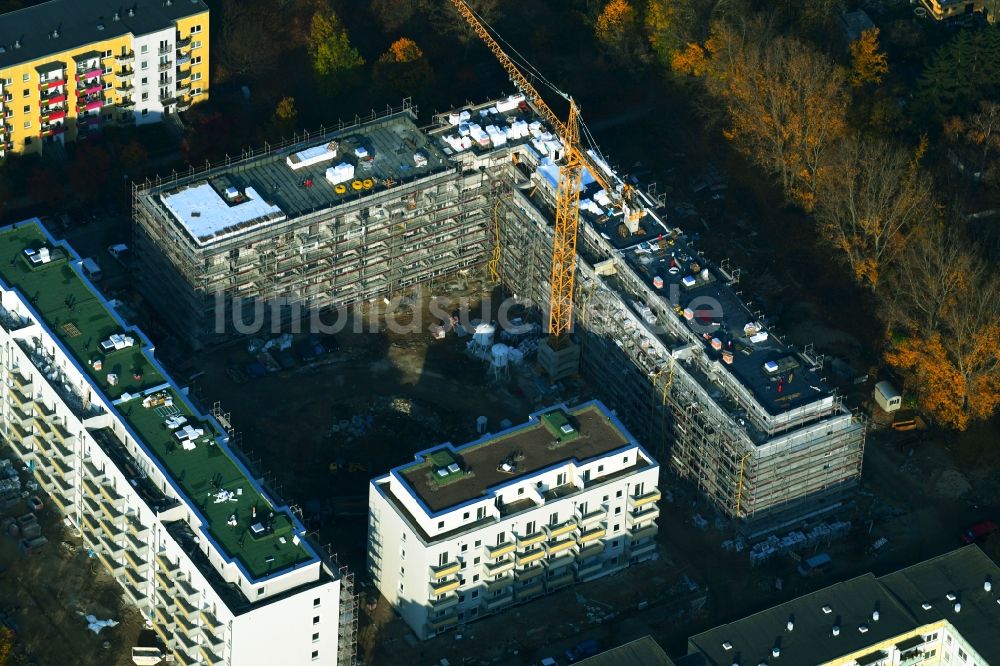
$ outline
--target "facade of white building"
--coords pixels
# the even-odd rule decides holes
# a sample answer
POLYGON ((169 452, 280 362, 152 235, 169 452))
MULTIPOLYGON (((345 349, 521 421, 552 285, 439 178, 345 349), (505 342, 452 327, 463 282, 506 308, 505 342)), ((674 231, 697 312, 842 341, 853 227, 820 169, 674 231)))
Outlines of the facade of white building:
POLYGON ((419 453, 416 461, 373 480, 370 486, 369 543, 369 572, 377 587, 421 639, 576 582, 605 576, 653 556, 656 551, 659 465, 600 402, 593 401, 571 409, 561 405, 533 414, 528 422, 457 448, 448 443, 419 453))
POLYGON ((128 598, 150 622, 170 654, 181 664, 226 664, 230 666, 353 664, 356 626, 352 581, 306 540, 304 528, 288 508, 275 501, 228 447, 228 437, 216 419, 199 411, 155 359, 152 346, 142 332, 128 325, 82 274, 81 263, 69 247, 52 239, 37 220, 0 230, 0 432, 5 443, 32 472, 37 482, 80 534, 85 544, 121 584, 128 598))

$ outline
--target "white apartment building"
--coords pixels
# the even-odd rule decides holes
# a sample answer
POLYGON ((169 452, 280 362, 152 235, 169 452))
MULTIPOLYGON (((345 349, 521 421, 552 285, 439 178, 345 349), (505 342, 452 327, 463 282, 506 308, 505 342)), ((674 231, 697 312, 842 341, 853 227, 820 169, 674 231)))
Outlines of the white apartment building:
POLYGON ((0 434, 79 533, 86 545, 121 584, 128 598, 150 622, 167 649, 180 664, 316 666, 353 663, 356 631, 355 602, 351 578, 315 550, 291 509, 278 503, 229 449, 227 436, 217 419, 200 412, 154 358, 152 345, 142 332, 126 323, 82 274, 80 260, 66 244, 55 241, 35 219, 0 231, 0 434))
POLYGON ((528 422, 458 447, 447 443, 419 453, 414 463, 396 468, 370 483, 369 570, 377 587, 421 639, 573 583, 601 577, 653 556, 656 550, 659 465, 602 403, 593 401, 571 409, 561 405, 533 414, 528 422))

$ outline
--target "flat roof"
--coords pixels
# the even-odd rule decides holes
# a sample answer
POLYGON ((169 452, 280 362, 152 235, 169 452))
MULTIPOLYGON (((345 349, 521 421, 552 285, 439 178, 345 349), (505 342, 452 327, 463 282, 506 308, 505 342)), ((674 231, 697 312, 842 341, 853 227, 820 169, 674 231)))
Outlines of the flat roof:
POLYGON ((573 459, 581 461, 601 456, 637 443, 603 404, 593 401, 565 412, 578 435, 565 438, 561 444, 555 445, 556 437, 546 422, 546 416, 565 410, 561 406, 534 413, 529 421, 496 434, 488 434, 476 441, 456 448, 448 443, 417 454, 418 462, 398 470, 398 476, 431 512, 435 513, 464 502, 479 499, 491 488, 531 475, 559 463, 573 459), (436 480, 435 471, 452 460, 463 470, 454 479, 436 480), (516 460, 516 471, 503 471, 500 466, 507 460, 516 460))
POLYGON ((332 131, 268 154, 211 170, 210 175, 197 175, 151 188, 146 194, 151 205, 164 207, 171 218, 196 242, 203 244, 255 230, 261 226, 350 202, 455 167, 439 147, 416 125, 410 112, 405 110, 338 131, 332 131), (302 166, 299 159, 294 170, 288 163, 288 158, 313 149, 324 149, 332 141, 337 142, 337 155, 331 159, 302 166), (354 177, 346 182, 341 193, 325 176, 326 170, 345 162, 354 168, 354 177), (223 197, 229 187, 252 199, 247 203, 232 205, 223 197), (419 152, 427 161, 418 167, 413 157, 419 152))
POLYGON ((725 666, 735 663, 770 663, 773 648, 780 647, 779 661, 786 666, 812 666, 857 653, 875 660, 873 647, 942 620, 949 621, 978 653, 991 664, 1000 661, 1000 608, 997 591, 985 592, 984 581, 1000 582, 1000 569, 974 544, 881 577, 867 574, 811 593, 731 623, 719 626, 689 638, 689 653, 702 656, 706 664, 725 666), (954 603, 946 598, 953 593, 962 604, 960 613, 954 612, 954 603), (841 628, 838 636, 833 635, 834 624, 841 628), (793 631, 786 629, 789 621, 793 621, 793 631), (922 609, 924 603, 932 604, 930 609, 922 609), (873 611, 878 611, 878 621, 873 619, 873 611))
POLYGON ((0 16, 0 68, 6 68, 63 52, 77 49, 92 43, 113 39, 127 34, 142 35, 168 27, 178 19, 208 11, 208 7, 203 0, 178 0, 169 4, 159 0, 132 0, 125 2, 118 0, 50 0, 44 3, 5 13, 0 16), (58 31, 58 37, 52 37, 53 31, 58 31), (133 15, 129 15, 129 8, 133 8, 133 15), (120 19, 114 19, 117 12, 120 19))
POLYGON ((663 649, 651 636, 647 635, 620 646, 608 650, 577 662, 581 666, 674 666, 674 662, 670 659, 663 649))
POLYGON ((153 357, 151 345, 138 329, 128 327, 110 310, 105 300, 71 263, 72 251, 66 244, 59 244, 69 256, 33 267, 23 254, 26 248, 52 247, 54 243, 36 220, 0 230, 0 277, 8 287, 17 289, 35 311, 44 326, 86 375, 92 388, 123 421, 146 452, 204 522, 208 534, 220 551, 238 561, 249 579, 258 580, 317 558, 301 541, 293 544, 292 537, 302 531, 283 507, 275 507, 227 447, 222 430, 214 420, 198 412, 153 357), (165 422, 170 417, 186 419, 187 424, 204 430, 192 451, 185 449, 165 422), (119 332, 135 337, 136 345, 117 351, 102 352, 100 342, 119 332), (250 530, 252 524, 267 520, 273 510, 271 528, 256 538, 250 530), (143 395, 157 396, 172 404, 143 406, 143 395), (216 502, 219 491, 233 493, 229 500, 216 502), (117 374, 120 383, 112 387, 107 374, 117 374), (234 513, 238 517, 235 528, 227 524, 234 513), (96 370, 92 361, 102 360, 102 370, 96 370))

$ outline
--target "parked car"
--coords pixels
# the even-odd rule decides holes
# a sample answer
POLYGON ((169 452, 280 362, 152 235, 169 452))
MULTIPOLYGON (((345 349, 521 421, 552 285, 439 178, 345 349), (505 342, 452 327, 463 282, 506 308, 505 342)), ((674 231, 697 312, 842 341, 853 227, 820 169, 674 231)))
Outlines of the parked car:
POLYGON ((108 251, 111 256, 120 263, 124 265, 129 253, 129 248, 126 244, 118 243, 108 247, 108 251))
POLYGON ((970 526, 961 536, 962 541, 967 544, 980 543, 984 541, 990 536, 998 531, 998 525, 992 521, 987 520, 976 523, 970 526))
POLYGON ((569 663, 574 663, 591 656, 595 655, 599 653, 599 646, 597 641, 593 639, 588 639, 579 643, 565 652, 565 656, 569 663))
POLYGON ((798 567, 798 572, 803 576, 812 576, 820 574, 828 570, 832 564, 832 560, 827 553, 820 553, 802 561, 798 567))

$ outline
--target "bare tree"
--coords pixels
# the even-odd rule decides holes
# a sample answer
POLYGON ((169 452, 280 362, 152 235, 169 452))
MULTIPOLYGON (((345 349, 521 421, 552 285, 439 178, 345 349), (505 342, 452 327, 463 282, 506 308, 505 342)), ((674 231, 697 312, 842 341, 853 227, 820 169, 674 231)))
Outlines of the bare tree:
POLYGON ((814 213, 824 240, 842 252, 857 282, 874 290, 878 285, 882 274, 904 247, 904 237, 907 230, 928 219, 933 213, 933 202, 930 191, 917 165, 906 151, 884 140, 853 137, 840 144, 835 164, 821 177, 814 213))

